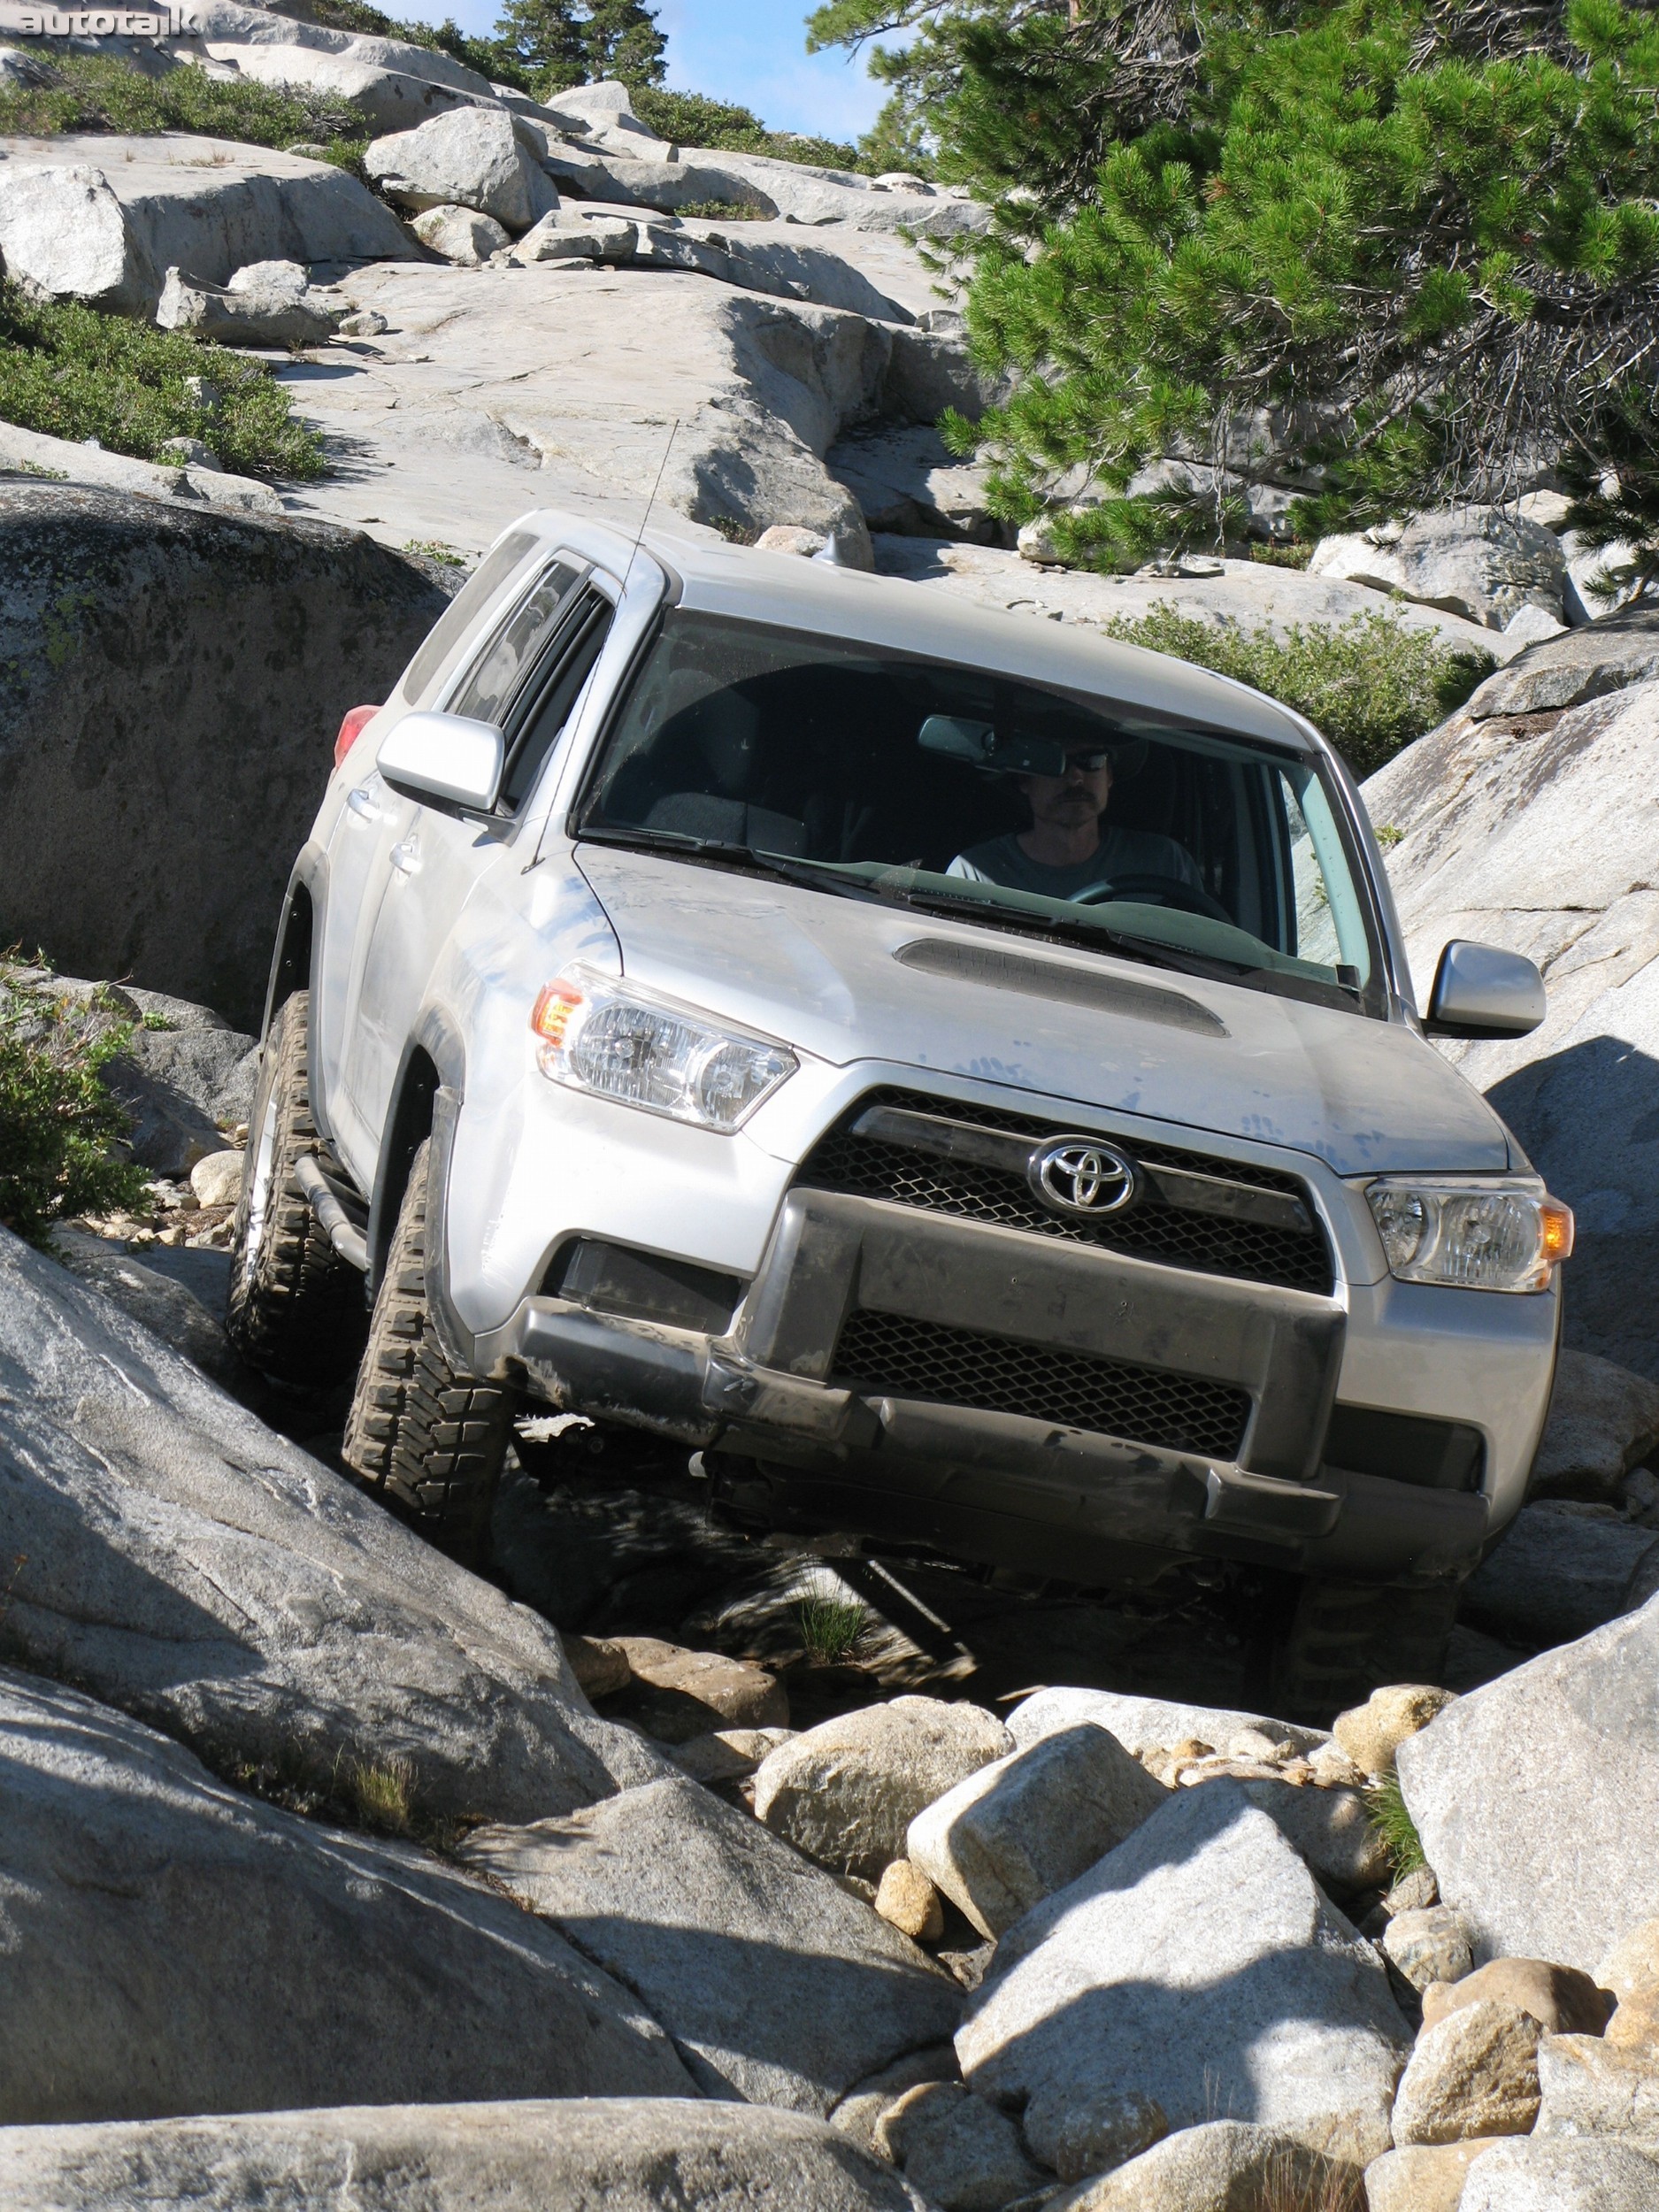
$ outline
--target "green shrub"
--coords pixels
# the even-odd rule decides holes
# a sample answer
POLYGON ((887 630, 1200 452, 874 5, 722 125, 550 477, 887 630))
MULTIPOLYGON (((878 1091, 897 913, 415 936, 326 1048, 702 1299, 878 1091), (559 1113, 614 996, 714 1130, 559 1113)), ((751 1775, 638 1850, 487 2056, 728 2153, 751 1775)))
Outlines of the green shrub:
POLYGON ((1254 687, 1306 716, 1342 754, 1358 778, 1369 775, 1463 703, 1494 664, 1488 655, 1447 647, 1432 630, 1411 628, 1382 611, 1355 615, 1338 625, 1294 624, 1279 634, 1266 625, 1248 632, 1232 620, 1217 626, 1182 614, 1168 603, 1158 603, 1140 618, 1121 618, 1107 626, 1107 634, 1202 665, 1254 687))
POLYGON ((184 332, 168 332, 73 303, 36 303, 11 283, 0 280, 0 419, 45 434, 78 442, 95 438, 110 451, 154 460, 166 441, 183 435, 201 440, 231 472, 304 480, 322 475, 326 466, 320 438, 291 414, 289 397, 263 364, 201 341, 184 332), (216 388, 207 393, 192 388, 191 379, 216 388))
POLYGON ((176 130, 243 143, 279 148, 303 141, 330 146, 335 142, 364 142, 364 116, 347 104, 301 91, 282 92, 253 81, 216 80, 199 68, 183 66, 157 78, 145 77, 112 57, 82 54, 52 55, 51 66, 59 81, 50 87, 0 88, 0 135, 50 136, 72 132, 112 132, 141 135, 176 130))
POLYGON ((1397 1774, 1390 1772, 1367 1792, 1370 1818, 1386 1848, 1396 1882, 1427 1865, 1417 1828, 1406 1804, 1397 1774))
POLYGON ((53 1222, 82 1213, 148 1210, 145 1171, 118 1156, 114 1149, 128 1134, 127 1118, 102 1081, 102 1070, 129 1040, 132 1025, 110 1018, 108 1010, 23 991, 0 969, 0 1224, 33 1244, 44 1245, 53 1222))
POLYGON ((685 147, 754 154, 815 165, 863 172, 868 165, 856 145, 770 131, 757 116, 745 107, 700 95, 670 90, 659 86, 631 87, 634 112, 660 137, 685 147))

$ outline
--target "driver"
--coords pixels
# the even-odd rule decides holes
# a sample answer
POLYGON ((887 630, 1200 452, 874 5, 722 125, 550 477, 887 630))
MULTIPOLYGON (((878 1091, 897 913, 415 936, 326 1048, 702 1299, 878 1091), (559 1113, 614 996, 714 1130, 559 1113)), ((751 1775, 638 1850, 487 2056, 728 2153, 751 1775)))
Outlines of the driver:
POLYGON ((1186 849, 1171 838, 1151 832, 1108 825, 1104 819, 1113 784, 1113 752, 1110 748, 1082 741, 1066 747, 1064 772, 1058 776, 1020 772, 1013 777, 1030 807, 1031 826, 976 845, 950 861, 948 874, 1062 900, 1074 900, 1121 877, 1153 875, 1200 888, 1199 871, 1186 849))

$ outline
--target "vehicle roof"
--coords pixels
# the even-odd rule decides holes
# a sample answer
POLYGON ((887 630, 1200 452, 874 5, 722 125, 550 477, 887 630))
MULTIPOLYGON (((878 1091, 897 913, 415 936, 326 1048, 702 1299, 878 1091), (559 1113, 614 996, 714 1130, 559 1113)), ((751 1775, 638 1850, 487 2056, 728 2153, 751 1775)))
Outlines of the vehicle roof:
MULTIPOLYGON (((680 580, 680 603, 690 609, 879 646, 1053 684, 1311 753, 1325 750, 1324 741, 1295 713, 1235 680, 1151 650, 1097 635, 1086 628, 1000 611, 936 588, 792 555, 766 553, 664 526, 648 529, 640 541, 644 550, 680 580)), ((547 510, 521 518, 513 527, 582 543, 592 555, 605 540, 621 573, 635 548, 630 534, 547 510)))

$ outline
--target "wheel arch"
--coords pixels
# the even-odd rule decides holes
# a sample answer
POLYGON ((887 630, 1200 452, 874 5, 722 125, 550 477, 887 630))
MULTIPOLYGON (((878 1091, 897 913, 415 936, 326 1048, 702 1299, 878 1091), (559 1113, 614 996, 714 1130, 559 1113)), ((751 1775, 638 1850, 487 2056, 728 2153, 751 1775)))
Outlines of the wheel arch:
POLYGON ((378 1154, 367 1233, 370 1286, 378 1290, 416 1153, 429 1137, 434 1140, 431 1212, 441 1225, 447 1183, 449 1140, 465 1089, 465 1056, 464 1041, 454 1021, 440 1008, 426 1012, 403 1051, 378 1154))
POLYGON ((321 854, 302 854, 286 889, 269 976, 261 1032, 264 1038, 281 1005, 297 991, 311 987, 318 938, 317 924, 325 893, 326 863, 321 854))

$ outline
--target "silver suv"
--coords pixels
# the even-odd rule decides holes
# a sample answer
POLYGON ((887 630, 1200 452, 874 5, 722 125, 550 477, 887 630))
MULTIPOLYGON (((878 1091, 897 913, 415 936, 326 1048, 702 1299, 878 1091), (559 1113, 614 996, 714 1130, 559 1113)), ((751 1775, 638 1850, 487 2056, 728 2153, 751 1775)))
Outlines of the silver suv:
POLYGON ((1433 1675, 1461 1581, 1519 1506, 1548 1401, 1571 1225, 1493 1110, 1425 1039, 1518 1035, 1542 1018, 1543 985, 1528 962, 1464 941, 1448 946, 1420 1019, 1379 852, 1343 763, 1295 713, 1214 674, 1085 634, 824 564, 535 513, 496 542, 384 704, 347 717, 322 810, 293 871, 276 949, 231 1291, 229 1328, 247 1358, 298 1384, 357 1377, 343 1454, 358 1478, 454 1553, 477 1555, 514 1417, 527 1400, 679 1440, 724 1508, 759 1525, 842 1532, 1097 1586, 1146 1582, 1185 1561, 1300 1577, 1280 1694, 1313 1711, 1372 1679, 1433 1675))

